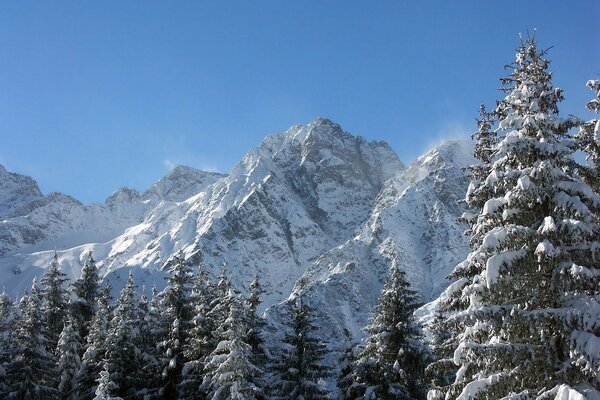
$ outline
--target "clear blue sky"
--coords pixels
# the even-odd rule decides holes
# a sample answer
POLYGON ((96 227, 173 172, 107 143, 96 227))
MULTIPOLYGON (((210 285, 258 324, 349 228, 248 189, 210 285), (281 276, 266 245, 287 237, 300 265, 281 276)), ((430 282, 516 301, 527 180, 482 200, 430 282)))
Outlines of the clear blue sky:
POLYGON ((46 1, 34 2, 0 1, 0 162, 10 170, 34 176, 44 192, 62 191, 86 202, 101 201, 120 185, 144 189, 167 172, 172 163, 226 172, 267 134, 284 130, 294 123, 306 123, 316 116, 331 118, 351 133, 388 141, 406 163, 444 137, 467 137, 473 129, 480 101, 492 105, 498 96, 498 78, 504 75, 503 65, 512 61, 518 33, 537 28, 537 37, 542 47, 554 46, 550 53, 556 85, 565 89, 567 100, 561 110, 586 116, 582 108, 593 94, 583 86, 588 79, 600 77, 600 1, 591 1, 283 1, 46 1))

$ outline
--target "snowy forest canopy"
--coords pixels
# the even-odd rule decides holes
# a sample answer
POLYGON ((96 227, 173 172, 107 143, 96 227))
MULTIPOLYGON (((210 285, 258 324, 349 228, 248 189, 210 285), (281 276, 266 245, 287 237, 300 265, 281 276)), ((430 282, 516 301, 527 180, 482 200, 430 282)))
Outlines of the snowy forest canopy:
MULTIPOLYGON (((553 87, 546 51, 540 50, 534 38, 522 41, 500 87, 503 94, 491 111, 482 105, 474 139, 476 164, 469 168, 471 180, 465 200, 470 210, 463 215, 472 250, 450 275, 452 283, 439 299, 428 341, 414 316, 420 300, 406 280, 402 265, 392 264, 362 343, 349 343, 346 353, 335 366, 325 363, 328 341, 319 335, 309 303, 297 292, 289 302, 281 343, 270 343, 272 333, 256 310, 261 301, 261 282, 255 278, 245 298, 229 282, 226 268, 213 283, 201 264, 193 265, 180 254, 169 261, 168 287, 150 297, 138 296, 132 274, 115 302, 110 298, 110 288, 101 285, 94 259, 90 253, 78 279, 70 284, 55 257, 39 285, 35 279, 29 292, 16 303, 6 295, 0 296, 0 399, 324 399, 336 397, 343 399, 600 399, 600 121, 559 117, 559 104, 563 99, 563 90, 553 87), (588 159, 582 166, 573 156, 581 150, 588 159)), ((600 79, 587 82, 595 95, 586 108, 600 113, 600 79)))

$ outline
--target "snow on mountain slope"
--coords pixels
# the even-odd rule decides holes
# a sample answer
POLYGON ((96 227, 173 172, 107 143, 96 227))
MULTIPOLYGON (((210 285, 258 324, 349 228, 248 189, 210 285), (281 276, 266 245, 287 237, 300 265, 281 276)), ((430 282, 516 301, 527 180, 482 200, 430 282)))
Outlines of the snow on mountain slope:
POLYGON ((9 173, 2 167, 0 171, 0 208, 6 210, 5 217, 0 223, 0 256, 16 251, 28 253, 52 249, 65 249, 88 243, 109 241, 124 232, 128 227, 138 224, 146 213, 162 202, 181 201, 222 177, 223 175, 196 170, 188 167, 178 167, 162 178, 146 192, 141 194, 134 189, 120 188, 102 204, 84 205, 71 197, 60 193, 52 193, 43 197, 34 179, 17 174, 9 173))
POLYGON ((29 206, 44 197, 43 196, 36 182, 31 177, 9 172, 0 164, 0 218, 4 218, 19 214, 20 210, 27 210, 29 206))
POLYGON ((447 285, 445 275, 469 252, 463 228, 456 220, 464 210, 456 201, 464 197, 468 182, 462 167, 472 163, 471 144, 459 141, 444 142, 405 168, 393 151, 384 142, 369 142, 344 132, 337 124, 325 119, 317 119, 305 126, 295 125, 283 133, 267 136, 259 147, 247 153, 228 175, 196 176, 193 170, 179 167, 144 193, 121 188, 102 205, 84 206, 64 198, 57 204, 51 202, 24 216, 8 219, 8 233, 18 223, 38 229, 44 236, 36 246, 22 247, 0 257, 0 283, 13 293, 21 292, 29 286, 32 277, 43 272, 52 256, 51 242, 54 237, 61 265, 71 277, 76 277, 87 252, 92 251, 99 262, 100 272, 118 292, 132 269, 139 287, 164 286, 165 265, 178 250, 194 263, 202 261, 214 276, 224 267, 236 287, 244 291, 257 273, 267 291, 261 311, 268 307, 267 315, 272 327, 277 325, 283 301, 300 293, 315 307, 324 337, 332 337, 332 350, 339 351, 342 343, 358 341, 390 267, 394 262, 405 270, 409 280, 425 301, 433 300, 447 285), (103 219, 111 223, 114 215, 126 221, 116 234, 103 240, 81 240, 86 229, 103 219), (68 232, 76 232, 80 240, 66 247, 68 232), (71 228, 81 221, 88 221, 76 229, 55 229, 61 221, 71 228))
POLYGON ((379 292, 392 264, 396 264, 406 271, 407 277, 415 290, 420 293, 424 302, 434 300, 449 284, 444 278, 468 252, 468 240, 463 234, 464 227, 456 221, 464 210, 457 202, 464 197, 468 181, 462 168, 473 162, 470 143, 461 141, 447 141, 421 157, 401 175, 387 181, 374 204, 370 217, 357 231, 352 239, 320 256, 307 270, 295 287, 296 293, 302 293, 317 309, 321 317, 320 326, 339 343, 346 341, 357 342, 363 334, 359 330, 366 325, 372 306, 376 303, 379 292))
POLYGON ((329 249, 349 239, 357 227, 368 217, 373 203, 386 180, 401 172, 405 168, 387 144, 380 142, 367 142, 342 131, 339 126, 325 119, 316 119, 307 126, 295 125, 284 133, 268 136, 259 147, 251 151, 235 166, 230 175, 182 203, 157 208, 140 224, 131 228, 115 240, 109 255, 101 264, 110 276, 123 266, 147 268, 155 272, 177 251, 182 250, 187 257, 201 257, 206 266, 215 273, 226 263, 228 272, 238 287, 245 288, 257 273, 261 276, 269 293, 265 301, 265 307, 286 298, 295 282, 314 259, 329 249))

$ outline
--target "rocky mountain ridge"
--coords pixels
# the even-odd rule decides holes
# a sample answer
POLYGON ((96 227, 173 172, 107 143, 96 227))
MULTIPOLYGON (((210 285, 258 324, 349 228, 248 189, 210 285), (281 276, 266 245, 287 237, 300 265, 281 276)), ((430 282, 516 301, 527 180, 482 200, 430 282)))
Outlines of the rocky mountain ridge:
MULTIPOLYGON (((267 136, 260 146, 248 152, 228 175, 211 174, 180 166, 143 193, 130 189, 118 189, 104 204, 84 205, 64 195, 42 195, 33 180, 11 176, 12 186, 0 185, 0 199, 24 199, 23 204, 40 204, 22 215, 7 216, 0 224, 0 284, 13 294, 24 293, 34 276, 42 274, 56 248, 63 269, 73 278, 78 276, 84 256, 91 250, 99 263, 101 275, 118 291, 131 269, 140 287, 164 286, 165 265, 179 250, 193 263, 203 262, 214 277, 224 268, 237 288, 244 291, 258 273, 266 290, 262 307, 273 327, 278 323, 282 302, 301 293, 314 305, 321 329, 339 344, 358 340, 390 266, 396 264, 406 270, 409 280, 425 301, 433 300, 446 286, 445 276, 466 254, 468 249, 462 226, 455 220, 464 212, 457 200, 464 197, 468 181, 462 168, 472 162, 471 144, 459 141, 444 142, 406 167, 385 142, 370 142, 345 132, 335 123, 319 117, 306 126, 294 125, 284 133, 267 136)), ((17 200, 0 201, 0 210, 18 210, 17 200)))

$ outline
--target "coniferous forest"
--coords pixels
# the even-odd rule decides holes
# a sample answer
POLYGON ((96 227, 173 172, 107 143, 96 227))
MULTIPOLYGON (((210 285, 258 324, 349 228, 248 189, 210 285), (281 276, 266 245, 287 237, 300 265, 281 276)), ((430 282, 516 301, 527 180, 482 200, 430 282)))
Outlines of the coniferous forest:
MULTIPOLYGON (((469 210, 462 216, 471 251, 448 277, 450 284, 440 297, 430 324, 422 327, 413 312, 424 304, 408 282, 403 265, 392 263, 361 343, 348 343, 345 355, 331 354, 328 338, 320 334, 313 307, 300 289, 286 302, 284 323, 276 336, 258 310, 263 294, 263 283, 258 275, 244 294, 231 283, 226 267, 218 276, 211 276, 201 262, 185 259, 181 252, 164 266, 169 272, 165 290, 150 292, 138 287, 131 272, 117 299, 111 297, 112 288, 103 283, 91 252, 77 280, 69 281, 56 256, 39 282, 34 279, 28 292, 18 299, 0 295, 0 399, 131 400, 135 399, 365 399, 463 400, 478 399, 600 399, 600 120, 559 116, 563 91, 553 85, 548 51, 541 49, 533 37, 520 42, 514 61, 506 66, 506 76, 500 79, 500 96, 493 107, 481 105, 474 138, 476 164, 469 168, 470 183, 464 200, 469 210), (278 345, 269 342, 280 336, 278 345)), ((590 80, 589 111, 600 113, 600 80, 590 80)))

